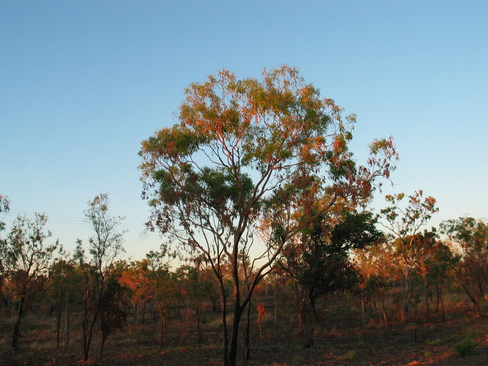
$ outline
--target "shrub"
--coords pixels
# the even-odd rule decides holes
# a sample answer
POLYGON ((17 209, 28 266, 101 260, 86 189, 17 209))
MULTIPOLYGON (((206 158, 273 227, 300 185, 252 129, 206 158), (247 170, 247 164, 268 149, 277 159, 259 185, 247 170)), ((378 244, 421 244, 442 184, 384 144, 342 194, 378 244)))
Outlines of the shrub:
POLYGON ((351 361, 355 359, 356 357, 356 351, 352 350, 350 350, 344 355, 337 358, 341 360, 346 360, 351 361))
POLYGON ((478 354, 479 350, 478 352, 479 343, 475 341, 470 337, 466 337, 455 345, 454 347, 454 351, 460 355, 462 357, 469 355, 473 355, 478 354))

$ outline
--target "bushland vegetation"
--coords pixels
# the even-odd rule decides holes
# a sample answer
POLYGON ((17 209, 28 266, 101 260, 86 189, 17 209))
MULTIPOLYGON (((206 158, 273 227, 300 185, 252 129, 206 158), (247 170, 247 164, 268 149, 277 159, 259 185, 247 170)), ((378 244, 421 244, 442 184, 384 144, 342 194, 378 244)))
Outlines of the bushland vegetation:
MULTIPOLYGON (((123 233, 118 230, 123 218, 110 215, 108 194, 101 194, 88 203, 85 217, 93 232, 86 245, 79 239, 74 253, 67 253, 58 242, 52 242, 45 215, 37 214, 34 220, 20 215, 11 228, 0 222, 0 290, 3 358, 12 363, 67 364, 80 361, 125 364, 239 364, 312 364, 432 362, 453 354, 475 357, 485 340, 488 266, 488 228, 486 220, 466 217, 444 221, 437 229, 427 225, 438 209, 435 198, 420 191, 385 196, 385 207, 375 214, 369 207, 381 184, 389 181, 399 159, 391 137, 372 140, 364 164, 357 161, 349 149, 357 116, 347 115, 331 98, 322 98, 319 89, 305 82, 297 69, 286 66, 263 71, 262 78, 239 79, 226 69, 202 83, 190 83, 177 115, 179 123, 162 129, 141 143, 143 194, 151 210, 147 228, 161 233, 162 245, 138 261, 123 260, 123 233)), ((0 215, 9 210, 11 201, 0 195, 0 215)))
MULTIPOLYGON (((383 363, 392 365, 418 363, 462 364, 467 356, 470 365, 487 360, 483 353, 488 332, 485 279, 488 275, 487 245, 488 227, 485 220, 464 217, 443 222, 441 226, 405 237, 402 244, 397 236, 379 235, 377 230, 357 225, 368 231, 367 246, 338 248, 339 239, 330 239, 312 230, 305 244, 312 258, 304 258, 302 250, 290 255, 288 248, 267 276, 260 281, 247 308, 236 363, 279 365, 321 364, 325 365, 383 363), (405 258, 410 258, 408 296, 405 296, 405 258), (310 276, 304 278, 298 275, 303 272, 310 276)), ((149 252, 144 259, 133 262, 110 256, 106 268, 82 257, 81 246, 72 254, 64 252, 51 256, 45 270, 35 272, 26 285, 26 270, 22 267, 6 266, 8 258, 2 257, 1 318, 0 344, 2 364, 73 364, 81 362, 128 365, 145 364, 222 365, 222 306, 229 306, 220 296, 219 285, 208 264, 202 259, 183 263, 174 260, 174 254, 164 244, 158 252, 149 252), (89 351, 92 343, 95 351, 89 351)), ((232 296, 232 283, 230 266, 223 268, 224 296, 232 296)), ((16 223, 2 241, 3 249, 9 248, 20 228, 16 223)), ((334 236, 342 237, 345 224, 337 227, 334 236)), ((92 258, 99 258, 100 253, 92 250, 92 258)), ((53 252, 52 245, 46 245, 49 254, 53 252)))

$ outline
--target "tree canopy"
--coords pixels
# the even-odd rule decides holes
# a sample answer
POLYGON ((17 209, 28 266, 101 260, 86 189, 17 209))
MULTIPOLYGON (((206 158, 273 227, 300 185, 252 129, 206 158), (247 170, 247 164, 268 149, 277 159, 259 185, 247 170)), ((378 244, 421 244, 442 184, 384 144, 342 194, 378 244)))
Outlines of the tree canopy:
POLYGON ((297 213, 304 210, 305 197, 314 189, 330 202, 317 212, 328 210, 339 197, 355 202, 369 199, 376 178, 382 176, 389 177, 396 155, 392 140, 377 140, 372 143, 368 166, 358 166, 348 148, 356 115, 342 116, 343 111, 332 99, 322 98, 317 88, 305 82, 297 69, 284 65, 278 69, 264 70, 261 81, 255 78, 238 79, 233 73, 225 70, 201 83, 193 83, 185 91, 186 97, 177 114, 179 123, 171 127, 161 129, 142 143, 140 167, 144 184, 143 197, 147 199, 154 212, 148 226, 170 236, 171 240, 183 245, 191 255, 202 255, 221 282, 223 303, 225 310, 225 296, 222 279, 223 261, 230 262, 233 286, 234 319, 230 351, 227 356, 226 319, 223 315, 225 364, 234 364, 239 321, 257 283, 270 269, 286 241, 298 231, 304 220, 290 220, 291 226, 274 220, 286 208, 293 207, 297 213), (274 241, 272 245, 262 245, 260 254, 250 257, 256 226, 264 220, 277 230, 282 241, 274 241), (250 271, 243 271, 246 261, 250 261, 250 271))

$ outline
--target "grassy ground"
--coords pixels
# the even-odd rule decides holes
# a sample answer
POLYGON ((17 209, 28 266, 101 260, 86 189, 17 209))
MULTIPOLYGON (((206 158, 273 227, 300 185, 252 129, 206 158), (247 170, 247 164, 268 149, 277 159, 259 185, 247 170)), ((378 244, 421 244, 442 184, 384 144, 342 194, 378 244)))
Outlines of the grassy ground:
MULTIPOLYGON (((270 316, 265 320, 260 338, 259 328, 253 323, 251 342, 251 359, 244 364, 253 366, 346 365, 488 365, 488 318, 474 318, 472 313, 465 309, 449 314, 446 321, 435 320, 406 324, 400 323, 378 324, 374 319, 362 326, 355 315, 338 307, 334 311, 330 309, 318 325, 315 346, 310 349, 303 349, 294 324, 289 318, 282 318, 276 321, 270 316), (462 358, 459 353, 469 353, 462 358)), ((99 338, 97 334, 93 341, 91 352, 92 357, 86 362, 82 361, 81 332, 73 319, 70 344, 65 347, 56 347, 55 317, 29 315, 24 319, 20 349, 16 357, 16 365, 119 365, 123 366, 148 365, 222 365, 221 346, 221 331, 218 319, 207 323, 203 331, 202 345, 197 347, 197 335, 191 324, 175 319, 170 327, 166 346, 162 348, 157 345, 157 323, 150 319, 144 324, 133 325, 124 331, 111 336, 106 344, 103 361, 99 361, 99 338)), ((12 365, 12 356, 10 345, 13 318, 0 320, 0 365, 12 365)), ((238 364, 244 365, 242 358, 238 364)))

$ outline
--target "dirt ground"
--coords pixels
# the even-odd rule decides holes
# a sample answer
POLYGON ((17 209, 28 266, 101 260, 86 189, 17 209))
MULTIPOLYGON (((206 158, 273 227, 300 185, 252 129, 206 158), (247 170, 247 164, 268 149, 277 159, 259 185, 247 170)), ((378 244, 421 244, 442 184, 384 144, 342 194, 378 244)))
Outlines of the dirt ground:
MULTIPOLYGON (((284 323, 276 324, 270 320, 264 324, 261 335, 255 325, 251 339, 251 358, 246 362, 240 357, 238 364, 251 366, 348 365, 434 365, 442 366, 467 365, 488 365, 488 318, 474 318, 471 313, 453 315, 446 321, 433 321, 420 324, 369 324, 365 326, 352 326, 336 321, 321 322, 317 330, 314 348, 303 349, 296 335, 296 326, 284 323), (462 339, 469 339, 477 343, 476 354, 462 357, 453 349, 462 339)), ((86 362, 82 361, 81 340, 74 330, 69 346, 65 348, 55 346, 54 322, 52 318, 26 318, 21 341, 21 348, 16 356, 16 365, 118 365, 122 366, 153 365, 163 366, 170 365, 194 366, 203 365, 223 365, 220 344, 220 333, 218 324, 206 324, 201 347, 197 346, 196 335, 191 329, 175 322, 170 330, 165 348, 158 347, 156 340, 156 324, 138 325, 110 337, 106 344, 103 361, 99 361, 99 338, 94 338, 91 353, 92 357, 86 362)), ((10 335, 10 320, 0 322, 0 365, 12 365, 12 352, 9 347, 10 335)))

